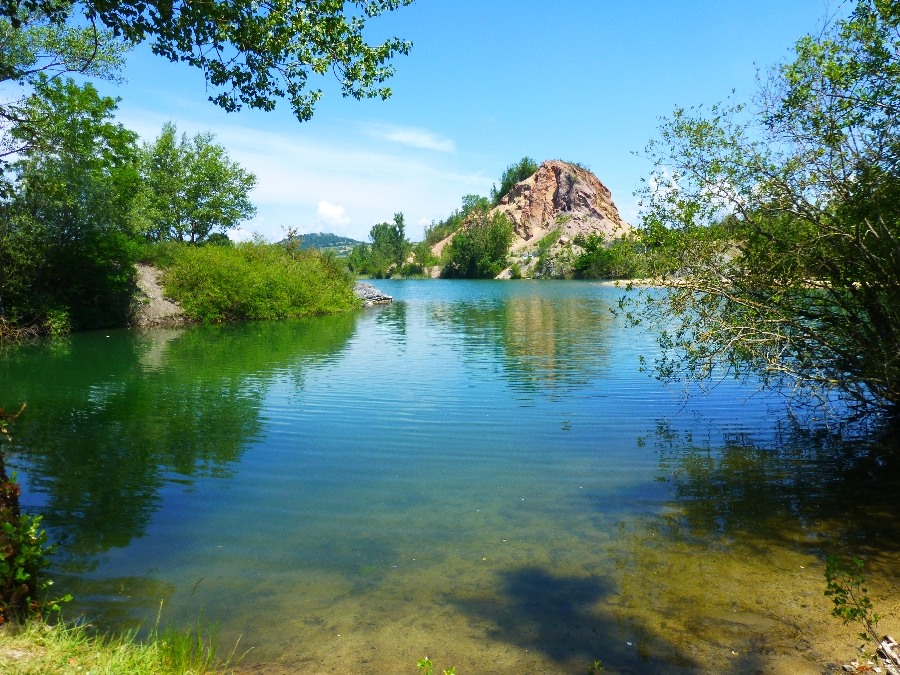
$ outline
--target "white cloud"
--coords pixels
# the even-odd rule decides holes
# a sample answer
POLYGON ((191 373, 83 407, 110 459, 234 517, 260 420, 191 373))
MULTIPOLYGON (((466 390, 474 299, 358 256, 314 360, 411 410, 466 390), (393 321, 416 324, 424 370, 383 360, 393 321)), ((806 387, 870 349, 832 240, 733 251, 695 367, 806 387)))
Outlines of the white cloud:
POLYGON ((250 241, 254 238, 254 234, 239 226, 228 231, 227 235, 233 242, 243 242, 250 241))
POLYGON ((317 215, 320 220, 329 225, 334 226, 342 226, 350 223, 350 218, 345 216, 345 211, 344 207, 338 205, 334 205, 326 201, 319 201, 318 206, 317 215))
POLYGON ((380 126, 370 126, 371 133, 376 136, 391 141, 418 148, 429 149, 441 152, 451 153, 455 151, 455 145, 453 141, 439 136, 425 129, 410 127, 380 126))

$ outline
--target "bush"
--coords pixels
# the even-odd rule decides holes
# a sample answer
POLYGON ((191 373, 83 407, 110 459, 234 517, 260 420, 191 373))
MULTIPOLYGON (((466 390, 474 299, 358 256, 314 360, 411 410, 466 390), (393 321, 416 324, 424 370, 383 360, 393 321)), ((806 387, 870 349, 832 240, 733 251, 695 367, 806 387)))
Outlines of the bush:
POLYGON ((509 247, 513 239, 513 227, 504 213, 496 213, 490 216, 485 209, 479 209, 470 216, 468 227, 453 238, 447 248, 447 262, 440 274, 445 278, 493 278, 502 271, 506 264, 509 247))
POLYGON ((289 251, 282 245, 255 242, 228 246, 186 246, 175 252, 171 265, 165 272, 163 282, 166 294, 184 308, 189 317, 208 322, 247 319, 270 319, 294 317, 348 310, 358 306, 359 302, 353 292, 352 283, 334 257, 314 250, 289 251))
POLYGON ((491 192, 491 201, 493 206, 498 205, 503 196, 511 191, 515 184, 532 176, 539 168, 538 164, 532 159, 528 157, 524 157, 519 163, 510 165, 502 174, 500 188, 492 187, 491 192))
POLYGON ((573 242, 584 250, 576 257, 573 266, 576 278, 589 279, 613 279, 632 278, 638 275, 642 267, 643 255, 637 249, 635 242, 628 238, 618 238, 607 244, 604 236, 593 233, 586 236, 579 233, 573 242))

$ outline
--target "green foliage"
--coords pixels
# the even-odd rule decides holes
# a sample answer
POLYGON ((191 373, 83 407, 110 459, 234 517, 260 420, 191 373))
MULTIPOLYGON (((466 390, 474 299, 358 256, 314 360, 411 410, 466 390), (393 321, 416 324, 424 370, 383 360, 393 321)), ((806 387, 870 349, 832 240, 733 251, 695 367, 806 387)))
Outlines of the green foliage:
POLYGON ((593 664, 588 669, 588 675, 599 675, 599 673, 605 671, 606 669, 602 664, 602 660, 594 660, 593 664))
POLYGON ((438 257, 433 254, 431 247, 427 242, 423 241, 412 245, 412 259, 401 267, 400 272, 401 276, 408 277, 420 275, 424 274, 426 268, 436 265, 440 262, 438 257))
POLYGON ((8 16, 0 17, 0 82, 7 81, 23 85, 33 85, 41 75, 58 77, 68 74, 77 74, 95 78, 116 80, 124 62, 127 45, 115 39, 111 31, 99 30, 93 26, 83 26, 54 23, 36 13, 19 13, 19 25, 15 27, 8 16))
POLYGON ((861 574, 865 563, 859 558, 852 558, 853 567, 848 571, 842 567, 839 559, 835 556, 828 556, 824 574, 827 586, 824 595, 831 597, 833 605, 832 615, 842 620, 844 625, 855 623, 864 629, 857 635, 866 642, 879 642, 880 638, 877 631, 877 624, 881 617, 875 612, 866 587, 866 578, 861 574))
POLYGON ((510 192, 515 185, 517 183, 528 178, 538 171, 539 165, 532 159, 528 157, 524 157, 518 163, 512 164, 502 173, 499 190, 493 185, 491 191, 491 202, 493 206, 498 205, 503 196, 510 192))
POLYGON ((209 99, 230 112, 245 106, 270 111, 278 98, 287 97, 298 120, 309 120, 322 93, 319 89, 307 90, 309 76, 337 73, 344 97, 386 99, 392 92, 382 84, 395 72, 389 62, 395 54, 408 54, 412 44, 394 37, 372 46, 363 39, 367 20, 407 4, 413 0, 358 0, 347 3, 328 0, 287 4, 241 0, 193 4, 173 4, 158 0, 123 0, 114 3, 85 0, 77 4, 61 0, 4 0, 0 5, 0 12, 16 29, 22 25, 23 12, 61 26, 77 6, 92 25, 104 26, 129 44, 151 41, 151 51, 172 61, 183 62, 202 69, 210 89, 220 91, 209 99))
MULTIPOLYGON (((0 448, 0 624, 11 621, 24 621, 35 616, 40 616, 44 610, 59 610, 59 603, 71 601, 71 595, 55 600, 40 599, 37 595, 43 590, 45 595, 52 581, 38 579, 39 571, 47 565, 46 556, 52 552, 52 548, 46 547, 47 535, 40 527, 42 516, 32 517, 20 512, 19 498, 20 492, 15 475, 7 476, 4 454, 0 448)), ((0 408, 0 432, 11 441, 7 427, 20 415, 25 407, 24 403, 17 413, 7 413, 0 408)))
POLYGON ((573 266, 576 278, 589 279, 618 279, 633 278, 641 274, 643 266, 643 258, 640 244, 631 238, 617 238, 608 244, 603 234, 591 233, 586 236, 579 233, 572 242, 584 250, 575 258, 573 266))
POLYGON ((523 278, 521 267, 518 263, 513 263, 510 268, 511 275, 510 279, 518 280, 523 278))
POLYGON ((282 245, 253 242, 228 247, 218 246, 184 246, 175 253, 171 266, 166 269, 163 282, 166 294, 181 305, 190 317, 207 322, 247 319, 270 319, 294 317, 348 310, 357 307, 359 303, 353 292, 351 283, 334 257, 311 250, 290 252, 282 245))
MULTIPOLYGON (((46 596, 53 581, 38 578, 39 572, 48 565, 47 557, 56 548, 45 546, 47 539, 46 532, 40 528, 42 517, 20 514, 16 517, 0 508, 0 527, 2 531, 0 538, 0 623, 11 620, 24 621, 32 617, 39 616, 46 611, 59 611, 61 604, 71 600, 72 596, 68 594, 56 599, 48 600, 46 596)), ((0 487, 8 491, 14 483, 13 479, 0 487)))
POLYGON ((182 630, 169 627, 162 630, 155 626, 146 637, 139 639, 136 631, 98 635, 90 624, 61 622, 51 625, 36 620, 28 623, 21 629, 4 635, 4 647, 25 652, 29 656, 19 659, 7 659, 4 663, 5 675, 68 675, 72 673, 114 673, 118 675, 205 675, 220 672, 230 672, 237 647, 223 660, 218 655, 217 634, 219 629, 214 625, 204 628, 199 620, 196 627, 182 630))
POLYGON ((198 134, 190 139, 184 133, 179 140, 175 124, 166 122, 159 137, 152 143, 145 144, 141 153, 142 191, 138 216, 144 233, 150 241, 174 240, 201 243, 214 233, 224 233, 255 214, 255 208, 249 201, 248 194, 256 186, 256 177, 231 160, 223 147, 213 142, 212 133, 198 134))
MULTIPOLYGON (((20 23, 15 27, 8 17, 0 17, 0 83, 7 82, 30 87, 45 86, 47 78, 60 79, 69 73, 101 79, 116 80, 123 65, 127 45, 115 39, 111 31, 98 30, 93 26, 74 26, 51 23, 38 14, 26 13, 19 15, 20 23)), ((46 151, 52 149, 52 139, 45 135, 44 119, 29 114, 28 106, 29 94, 20 97, 4 98, 0 103, 0 121, 15 128, 16 134, 4 134, 0 140, 0 158, 7 157, 33 147, 39 147, 46 151)))
MULTIPOLYGON (((434 672, 433 663, 426 655, 425 659, 417 661, 417 667, 422 671, 422 675, 433 675, 434 672)), ((455 667, 451 667, 450 669, 442 670, 442 675, 456 675, 455 667)))
POLYGON ((352 248, 347 258, 347 265, 349 270, 354 273, 360 275, 365 275, 369 274, 369 264, 371 248, 367 243, 361 243, 352 248))
POLYGON ((456 210, 446 219, 437 223, 433 222, 425 231, 425 241, 429 246, 433 246, 458 230, 463 224, 467 216, 475 210, 489 210, 490 202, 487 198, 476 195, 465 195, 462 200, 462 208, 456 210))
POLYGON ((405 221, 403 213, 396 213, 392 223, 380 223, 373 226, 370 231, 371 245, 361 244, 352 250, 347 260, 350 270, 357 274, 367 275, 377 278, 388 278, 396 272, 400 273, 401 269, 405 264, 411 250, 411 245, 405 234, 405 221))
POLYGON ((630 310, 633 319, 663 326, 657 372, 665 381, 700 380, 727 373, 737 376, 757 375, 762 382, 803 402, 826 403, 837 395, 849 405, 848 413, 875 411, 895 416, 900 408, 900 172, 900 51, 900 17, 889 3, 860 0, 849 17, 797 42, 794 59, 771 70, 759 96, 760 111, 754 116, 738 105, 719 105, 707 110, 676 110, 647 150, 657 166, 642 195, 645 225, 659 245, 652 273, 666 291, 646 291, 630 310))
MULTIPOLYGON (((113 121, 116 100, 100 96, 92 85, 77 86, 72 80, 38 78, 33 95, 22 105, 22 113, 40 127, 47 145, 32 145, 22 152, 12 168, 17 179, 16 192, 0 206, 0 315, 18 326, 37 326, 47 333, 61 331, 68 323, 77 328, 124 324, 130 309, 134 261, 139 253, 130 213, 140 182, 136 158, 136 135, 113 121)), ((9 135, 24 138, 31 132, 14 126, 9 135)))
POLYGON ((513 227, 504 213, 496 213, 490 216, 486 209, 480 208, 475 210, 468 216, 466 228, 455 235, 446 249, 446 263, 441 272, 443 278, 493 278, 505 268, 510 244, 513 239, 513 227))
POLYGON ((141 242, 140 251, 138 255, 137 262, 154 266, 158 268, 163 269, 170 267, 174 262, 177 255, 184 247, 185 243, 172 240, 168 240, 155 242, 145 240, 141 242))

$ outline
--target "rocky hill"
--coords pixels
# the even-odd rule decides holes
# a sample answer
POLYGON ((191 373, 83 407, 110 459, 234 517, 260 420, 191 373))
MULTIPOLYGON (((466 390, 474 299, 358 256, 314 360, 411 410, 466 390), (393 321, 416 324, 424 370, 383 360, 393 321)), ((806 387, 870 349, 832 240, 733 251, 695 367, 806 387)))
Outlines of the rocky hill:
MULTIPOLYGON (((558 160, 551 160, 543 163, 534 175, 516 184, 508 194, 504 195, 492 212, 504 212, 514 226, 515 238, 511 246, 511 253, 525 273, 529 271, 538 263, 537 252, 540 243, 546 238, 545 244, 544 266, 550 265, 549 271, 538 271, 539 275, 553 276, 552 261, 571 249, 574 238, 579 234, 601 234, 608 239, 620 237, 631 231, 631 226, 621 218, 610 191, 592 172, 580 166, 558 160)), ((432 248, 437 256, 454 235, 450 235, 432 248)), ((509 278, 510 272, 508 267, 497 278, 509 278)))

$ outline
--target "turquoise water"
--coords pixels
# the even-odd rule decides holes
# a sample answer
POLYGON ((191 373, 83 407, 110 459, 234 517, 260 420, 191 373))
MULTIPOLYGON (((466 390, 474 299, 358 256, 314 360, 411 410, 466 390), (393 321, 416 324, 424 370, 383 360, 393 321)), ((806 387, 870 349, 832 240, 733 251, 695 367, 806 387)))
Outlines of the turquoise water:
MULTIPOLYGON (((27 413, 17 423, 12 461, 20 473, 26 510, 41 513, 60 549, 51 572, 59 589, 76 595, 66 612, 109 626, 154 620, 162 600, 164 621, 191 623, 201 612, 221 625, 222 643, 254 648, 245 660, 288 672, 415 672, 414 661, 428 654, 441 667, 469 673, 582 672, 598 657, 614 672, 702 672, 765 667, 767 636, 779 636, 787 617, 833 631, 820 601, 821 557, 830 550, 864 552, 874 532, 898 539, 877 517, 896 506, 872 460, 895 467, 890 437, 839 439, 829 430, 810 433, 792 427, 779 400, 731 380, 690 399, 639 371, 639 356, 654 357, 654 337, 628 328, 610 311, 623 291, 609 285, 575 282, 379 281, 398 302, 350 314, 299 320, 74 335, 68 341, 8 351, 2 364, 3 404, 28 401, 27 413), (877 479, 882 487, 862 504, 854 497, 877 479)), ((880 546, 872 562, 890 581, 896 568, 895 548, 880 546)), ((825 645, 809 649, 825 659, 825 645)))

